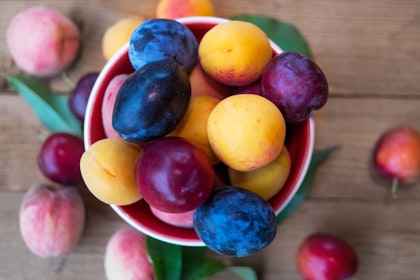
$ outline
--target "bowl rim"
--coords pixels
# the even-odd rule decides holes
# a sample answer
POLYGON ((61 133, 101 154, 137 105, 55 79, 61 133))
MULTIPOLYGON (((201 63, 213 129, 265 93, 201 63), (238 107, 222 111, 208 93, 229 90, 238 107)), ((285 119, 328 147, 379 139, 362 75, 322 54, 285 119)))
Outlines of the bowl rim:
MULTIPOLYGON (((84 141, 85 151, 89 148, 92 142, 92 136, 90 132, 94 124, 89 117, 92 115, 93 105, 104 80, 108 77, 110 71, 121 58, 127 54, 130 43, 126 43, 107 61, 101 70, 91 92, 93 93, 89 98, 86 111, 86 117, 84 121, 84 141)), ((110 204, 110 206, 117 215, 130 225, 140 231, 149 236, 168 243, 184 246, 197 247, 206 246, 200 239, 182 238, 176 238, 172 235, 154 231, 143 225, 132 218, 126 213, 121 206, 110 204)), ((293 188, 287 195, 286 199, 282 202, 280 206, 273 210, 277 216, 290 202, 300 187, 307 173, 311 160, 314 147, 315 137, 315 124, 312 112, 308 119, 308 137, 307 144, 303 152, 305 161, 300 167, 301 170, 293 188)), ((210 16, 193 16, 176 19, 181 23, 186 24, 195 24, 200 23, 217 25, 218 24, 230 21, 232 19, 210 16)), ((271 48, 278 54, 284 51, 275 43, 269 39, 271 48)))

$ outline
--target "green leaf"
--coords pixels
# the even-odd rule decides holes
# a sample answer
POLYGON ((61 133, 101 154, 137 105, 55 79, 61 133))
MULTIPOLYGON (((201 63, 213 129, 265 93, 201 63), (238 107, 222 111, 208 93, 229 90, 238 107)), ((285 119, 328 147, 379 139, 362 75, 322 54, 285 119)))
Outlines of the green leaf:
POLYGON ((183 247, 182 249, 183 263, 182 271, 182 275, 181 279, 189 280, 193 280, 197 279, 196 275, 201 268, 203 264, 205 258, 206 248, 204 247, 183 247))
POLYGON ((193 278, 197 280, 204 279, 213 275, 227 268, 228 266, 221 261, 208 257, 206 257, 201 267, 196 276, 198 278, 193 278))
POLYGON ((211 276, 215 274, 220 271, 224 270, 228 266, 223 263, 215 259, 206 256, 206 247, 183 247, 183 257, 182 280, 200 280, 211 276))
POLYGON ((155 275, 158 280, 181 280, 181 275, 183 263, 182 252, 182 248, 183 247, 164 242, 158 240, 148 236, 146 240, 147 249, 153 263, 155 275))
POLYGON ((294 196, 288 204, 277 216, 277 224, 279 224, 287 218, 290 214, 294 212, 297 208, 304 200, 315 175, 317 169, 330 155, 334 151, 340 147, 338 146, 333 146, 323 150, 315 151, 312 156, 310 164, 306 175, 301 185, 298 190, 294 196))
POLYGON ((237 275, 241 277, 242 279, 247 280, 258 280, 256 272, 250 267, 244 266, 233 266, 229 268, 237 275))
POLYGON ((7 79, 9 83, 31 107, 43 126, 51 132, 67 132, 78 136, 83 137, 81 122, 73 115, 68 106, 68 98, 65 96, 57 94, 52 92, 38 80, 32 77, 15 75, 9 75, 7 79))
POLYGON ((310 50, 308 43, 298 29, 291 24, 284 22, 282 22, 276 19, 261 15, 238 15, 233 17, 234 20, 240 20, 249 22, 254 24, 263 30, 271 40, 275 43, 284 51, 292 51, 299 52, 309 57, 310 58, 314 58, 310 50))

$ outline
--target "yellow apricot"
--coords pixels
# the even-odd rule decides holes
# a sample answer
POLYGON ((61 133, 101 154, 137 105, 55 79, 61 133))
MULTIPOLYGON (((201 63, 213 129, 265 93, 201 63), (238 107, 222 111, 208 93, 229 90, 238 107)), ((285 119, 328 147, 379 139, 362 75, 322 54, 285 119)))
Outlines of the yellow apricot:
POLYGON ((214 16, 214 10, 213 5, 210 0, 159 0, 156 10, 156 17, 159 18, 175 19, 190 16, 214 16))
POLYGON ((102 39, 102 50, 104 58, 108 60, 123 46, 128 42, 130 38, 132 33, 144 20, 143 18, 133 18, 124 18, 119 20, 109 27, 105 32, 102 39))
POLYGON ((290 173, 291 165, 291 157, 285 145, 278 157, 270 163, 264 166, 254 170, 246 172, 242 172, 229 168, 228 173, 230 181, 234 186, 240 187, 254 192, 261 196, 263 199, 267 200, 277 194, 284 185, 290 173))
POLYGON ((200 62, 205 72, 218 81, 228 85, 241 86, 251 84, 259 79, 265 67, 272 57, 272 51, 269 39, 261 29, 255 25, 247 22, 234 20, 219 24, 212 28, 204 35, 199 45, 199 56, 200 62))
POLYGON ((207 124, 208 118, 214 107, 218 104, 219 100, 213 97, 207 96, 192 96, 189 106, 184 116, 180 122, 177 126, 169 135, 172 136, 178 136, 183 138, 198 146, 206 153, 210 160, 213 165, 219 162, 219 160, 213 151, 209 142, 207 132, 207 124))
POLYGON ((210 144, 218 158, 228 166, 233 169, 240 171, 248 171, 256 169, 265 165, 271 162, 279 155, 283 147, 286 133, 286 125, 283 116, 277 107, 270 101, 262 96, 251 94, 236 94, 228 97, 219 102, 209 116, 207 126, 207 131, 210 144))
POLYGON ((127 143, 123 140, 118 138, 107 138, 98 141, 91 145, 84 153, 81 158, 80 165, 82 176, 87 187, 93 195, 103 202, 108 204, 123 205, 131 204, 141 199, 141 196, 136 185, 134 171, 136 159, 141 150, 133 145, 127 143))

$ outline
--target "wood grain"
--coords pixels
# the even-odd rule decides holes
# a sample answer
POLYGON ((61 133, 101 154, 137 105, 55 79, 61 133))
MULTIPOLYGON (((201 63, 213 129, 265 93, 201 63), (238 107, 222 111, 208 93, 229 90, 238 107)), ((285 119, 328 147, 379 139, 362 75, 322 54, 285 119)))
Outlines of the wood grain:
MULTIPOLYGON (((307 39, 317 62, 326 73, 330 86, 330 97, 326 106, 315 113, 316 132, 315 149, 321 149, 337 145, 341 147, 324 163, 319 167, 307 198, 298 210, 279 227, 277 237, 270 246, 254 256, 238 259, 220 258, 235 265, 250 265, 257 271, 260 279, 301 279, 296 267, 295 254, 298 246, 305 236, 316 231, 330 232, 348 240, 355 248, 361 259, 357 279, 418 279, 420 255, 420 227, 418 221, 420 210, 420 184, 399 188, 397 198, 389 198, 390 186, 372 176, 370 158, 373 146, 381 133, 388 128, 404 124, 420 130, 420 0, 382 1, 285 0, 255 1, 213 0, 218 17, 230 17, 240 14, 264 14, 294 24, 307 39)), ((94 198, 87 191, 83 192, 88 214, 82 240, 65 260, 45 260, 33 256, 25 246, 19 232, 18 214, 21 198, 31 185, 46 181, 36 167, 36 156, 46 133, 27 104, 8 86, 3 73, 18 73, 7 48, 5 35, 8 24, 13 16, 21 10, 37 5, 46 5, 58 9, 72 17, 82 30, 83 46, 77 62, 66 72, 71 79, 76 80, 86 72, 99 71, 105 63, 100 50, 102 36, 108 26, 123 16, 153 17, 156 1, 112 0, 78 0, 70 1, 48 0, 3 0, 0 15, 0 91, 0 217, 2 223, 0 229, 0 279, 104 279, 103 257, 107 240, 115 230, 126 225, 111 209, 94 198)), ((56 91, 68 93, 70 89, 60 76, 44 81, 56 91)), ((210 279, 235 279, 231 272, 227 271, 210 279)))

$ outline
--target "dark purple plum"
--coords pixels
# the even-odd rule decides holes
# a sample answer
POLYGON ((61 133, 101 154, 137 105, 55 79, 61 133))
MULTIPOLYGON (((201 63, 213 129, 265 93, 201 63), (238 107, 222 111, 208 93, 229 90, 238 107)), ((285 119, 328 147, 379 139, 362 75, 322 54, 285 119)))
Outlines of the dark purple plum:
POLYGON ((143 148, 136 161, 135 168, 135 180, 140 192, 145 200, 153 207, 164 212, 175 213, 179 213, 191 211, 203 203, 211 194, 214 188, 214 172, 210 161, 205 152, 198 147, 184 139, 179 137, 164 137, 148 144, 143 148))
POLYGON ((193 33, 184 25, 172 19, 150 19, 139 25, 133 32, 130 39, 128 53, 131 64, 136 70, 151 62, 169 59, 173 59, 183 66, 186 72, 190 73, 198 61, 198 43, 193 33))
POLYGON ((191 86, 189 80, 188 75, 179 64, 173 60, 165 60, 150 63, 131 74, 121 86, 116 97, 112 118, 112 125, 114 129, 124 140, 134 143, 146 143, 157 139, 170 133, 183 117, 188 107, 191 97, 191 86))
POLYGON ((287 122, 292 123, 298 123, 308 118, 313 110, 317 110, 324 106, 328 98, 328 84, 325 76, 321 69, 314 61, 302 54, 295 52, 284 52, 277 55, 269 62, 264 71, 262 76, 261 85, 262 95, 274 103, 279 108, 287 122))
POLYGON ((212 250, 220 254, 237 257, 244 257, 256 253, 270 244, 275 237, 277 227, 275 214, 269 203, 253 192, 241 188, 230 186, 223 186, 215 189, 213 193, 207 201, 196 209, 193 222, 195 231, 204 244, 212 250))
POLYGON ((44 142, 38 154, 37 161, 39 169, 46 177, 55 182, 66 185, 72 185, 81 184, 83 181, 80 169, 80 160, 84 151, 84 143, 79 137, 66 133, 55 133, 50 135, 44 142))
POLYGON ((99 73, 90 73, 86 74, 80 78, 75 87, 70 93, 68 102, 70 110, 74 115, 77 118, 81 121, 85 120, 84 119, 88 101, 91 91, 96 81, 99 73))

